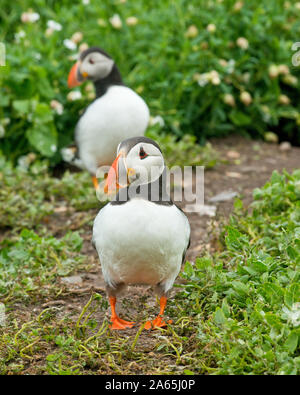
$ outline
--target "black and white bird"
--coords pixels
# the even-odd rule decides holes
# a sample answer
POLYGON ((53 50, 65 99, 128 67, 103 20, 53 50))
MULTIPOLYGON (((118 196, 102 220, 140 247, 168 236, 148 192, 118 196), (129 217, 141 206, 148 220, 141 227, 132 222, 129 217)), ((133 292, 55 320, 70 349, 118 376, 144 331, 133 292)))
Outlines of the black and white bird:
POLYGON ((82 167, 89 171, 93 177, 94 186, 98 188, 98 183, 95 176, 98 167, 112 164, 117 147, 120 142, 127 138, 143 135, 147 127, 149 120, 149 110, 144 100, 136 93, 124 84, 120 73, 113 59, 104 51, 97 47, 91 47, 81 53, 78 60, 74 65, 71 70, 68 77, 68 85, 71 89, 86 80, 93 81, 96 93, 96 98, 86 109, 76 125, 75 134, 75 140, 78 150, 77 156, 82 167))
POLYGON ((160 314, 152 321, 147 321, 145 325, 146 330, 167 325, 162 317, 167 301, 168 292, 172 287, 175 280, 180 271, 190 239, 190 226, 187 217, 172 201, 167 191, 166 182, 166 170, 162 153, 157 143, 150 139, 142 136, 127 139, 120 143, 117 150, 117 156, 106 178, 104 189, 106 193, 116 192, 113 199, 103 208, 99 212, 94 222, 93 229, 93 243, 98 253, 100 261, 112 312, 111 321, 111 329, 118 329, 130 328, 136 323, 123 320, 117 315, 115 307, 117 294, 124 286, 138 284, 154 286, 157 294, 160 295, 160 314))

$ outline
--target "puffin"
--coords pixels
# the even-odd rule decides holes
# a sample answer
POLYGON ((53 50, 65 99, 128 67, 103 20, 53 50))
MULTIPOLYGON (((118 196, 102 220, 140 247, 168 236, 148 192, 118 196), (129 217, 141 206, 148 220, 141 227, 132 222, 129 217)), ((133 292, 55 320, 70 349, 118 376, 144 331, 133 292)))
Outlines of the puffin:
POLYGON ((120 330, 133 327, 136 323, 131 321, 127 321, 119 317, 116 311, 116 304, 119 293, 129 285, 144 285, 153 287, 155 292, 160 298, 160 310, 158 316, 153 320, 148 320, 143 327, 148 330, 167 326, 163 317, 169 293, 185 259, 185 255, 190 243, 190 225, 185 213, 175 205, 170 197, 166 183, 166 169, 162 152, 158 144, 153 140, 144 136, 129 138, 121 142, 117 149, 117 155, 108 173, 107 177, 100 185, 111 199, 99 212, 94 220, 92 242, 98 253, 111 309, 111 321, 110 328, 114 330, 120 330))
POLYGON ((96 176, 97 168, 101 166, 111 166, 113 161, 118 144, 127 138, 144 135, 149 122, 149 110, 147 105, 143 99, 135 92, 124 84, 119 70, 113 59, 102 49, 98 47, 91 47, 80 53, 78 61, 73 66, 70 71, 68 78, 68 87, 71 88, 78 86, 86 80, 91 80, 94 84, 96 95, 95 99, 85 110, 79 120, 75 128, 75 141, 77 148, 77 152, 74 158, 74 164, 90 172, 95 187, 97 190, 99 185, 96 176))

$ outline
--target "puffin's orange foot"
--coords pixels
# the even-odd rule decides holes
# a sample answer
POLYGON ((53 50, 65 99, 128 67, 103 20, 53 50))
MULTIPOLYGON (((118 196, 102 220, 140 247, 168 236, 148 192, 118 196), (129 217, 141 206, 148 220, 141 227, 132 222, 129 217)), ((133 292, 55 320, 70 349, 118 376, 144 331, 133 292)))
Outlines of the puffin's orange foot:
POLYGON ((109 327, 110 329, 115 330, 121 330, 129 328, 132 328, 135 324, 135 322, 130 322, 122 319, 118 317, 111 319, 112 323, 109 327))
POLYGON ((172 320, 168 320, 167 323, 163 320, 161 316, 157 316, 153 321, 147 321, 145 324, 144 329, 149 330, 154 329, 160 327, 166 327, 168 322, 169 325, 170 324, 172 323, 172 320))

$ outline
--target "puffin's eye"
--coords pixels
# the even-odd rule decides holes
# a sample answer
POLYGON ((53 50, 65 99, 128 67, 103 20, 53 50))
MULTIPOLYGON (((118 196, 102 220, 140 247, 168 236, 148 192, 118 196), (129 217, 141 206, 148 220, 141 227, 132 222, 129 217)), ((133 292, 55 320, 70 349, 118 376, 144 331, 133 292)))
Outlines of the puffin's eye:
POLYGON ((93 59, 91 58, 90 57, 89 62, 90 64, 94 64, 95 63, 93 59))
POLYGON ((144 151, 143 147, 140 147, 139 155, 140 159, 144 159, 149 155, 144 151))

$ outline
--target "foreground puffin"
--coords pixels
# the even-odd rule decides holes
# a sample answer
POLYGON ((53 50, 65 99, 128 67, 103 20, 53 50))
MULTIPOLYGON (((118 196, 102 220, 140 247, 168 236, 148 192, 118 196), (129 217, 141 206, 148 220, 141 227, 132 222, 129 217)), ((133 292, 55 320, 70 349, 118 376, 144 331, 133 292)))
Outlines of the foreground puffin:
POLYGON ((123 320, 117 315, 115 307, 117 294, 126 285, 142 284, 155 286, 156 293, 160 295, 160 313, 153 321, 146 321, 145 329, 167 326, 162 317, 167 301, 168 292, 172 287, 183 263, 190 238, 190 226, 187 218, 183 212, 177 208, 168 195, 166 185, 166 169, 160 148, 156 142, 146 137, 136 137, 127 139, 119 144, 117 151, 117 156, 109 172, 105 182, 104 191, 110 193, 117 192, 111 202, 101 209, 94 221, 93 232, 93 243, 98 253, 101 264, 112 313, 110 329, 121 329, 130 328, 136 323, 123 320))
POLYGON ((96 172, 98 167, 112 164, 118 144, 126 138, 143 135, 147 127, 149 120, 149 110, 146 104, 142 98, 132 90, 124 85, 121 75, 113 59, 104 51, 97 47, 91 47, 80 54, 79 60, 75 63, 70 72, 68 78, 68 85, 71 89, 86 80, 93 81, 96 92, 96 98, 87 108, 77 123, 75 131, 75 140, 78 150, 76 161, 79 163, 92 174, 94 186, 98 189, 98 182, 96 176, 96 172))

